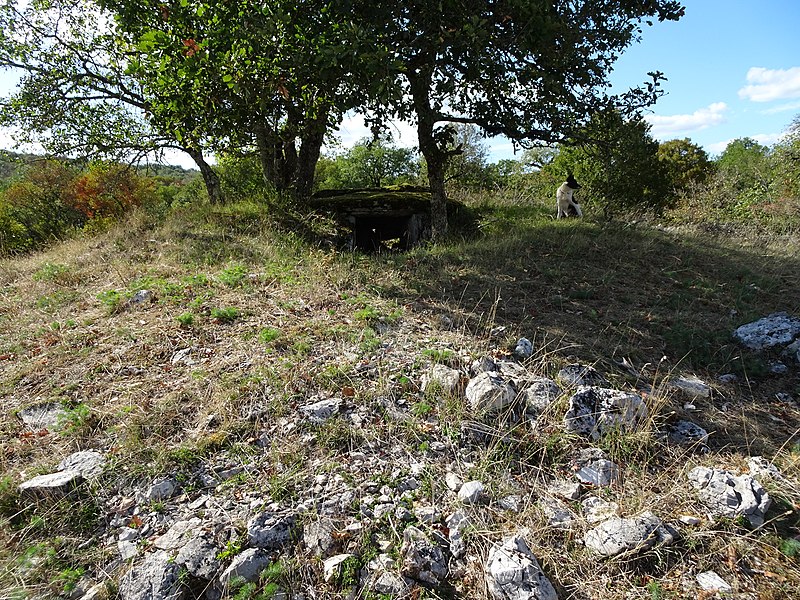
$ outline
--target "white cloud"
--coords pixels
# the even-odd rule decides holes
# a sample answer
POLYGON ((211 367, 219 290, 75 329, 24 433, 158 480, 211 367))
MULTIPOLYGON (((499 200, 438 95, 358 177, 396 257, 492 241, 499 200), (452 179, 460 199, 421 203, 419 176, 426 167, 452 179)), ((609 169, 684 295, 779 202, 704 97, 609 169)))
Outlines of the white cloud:
POLYGON ((726 121, 725 113, 729 107, 723 102, 718 102, 697 110, 691 114, 686 114, 666 116, 656 115, 648 115, 644 118, 653 126, 651 132, 654 137, 660 139, 671 138, 691 132, 704 129, 721 124, 726 121))
POLYGON ((747 73, 746 78, 749 85, 740 89, 738 93, 741 98, 757 102, 767 102, 782 99, 787 99, 800 97, 800 66, 784 70, 778 69, 772 70, 761 67, 751 67, 747 73))
POLYGON ((782 112, 795 111, 800 110, 800 102, 794 102, 780 105, 761 111, 761 114, 768 115, 777 114, 782 112))

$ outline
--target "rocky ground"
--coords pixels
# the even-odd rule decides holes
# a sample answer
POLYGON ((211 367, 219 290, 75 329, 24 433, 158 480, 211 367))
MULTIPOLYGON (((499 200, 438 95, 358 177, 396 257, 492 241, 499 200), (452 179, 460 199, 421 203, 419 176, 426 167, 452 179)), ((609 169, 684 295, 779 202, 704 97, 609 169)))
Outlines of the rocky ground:
MULTIPOLYGON (((29 275, 4 273, 4 307, 36 297, 37 312, 3 324, 3 477, 0 492, 3 597, 160 599, 219 598, 494 598, 501 599, 732 598, 795 598, 800 580, 799 318, 779 313, 727 333, 742 352, 762 356, 767 370, 758 379, 732 373, 698 374, 673 365, 600 356, 591 364, 572 355, 569 346, 495 320, 421 301, 401 304, 355 291, 364 285, 334 274, 323 253, 313 259, 326 276, 313 285, 291 285, 296 272, 280 268, 227 268, 207 277, 162 264, 157 273, 134 277, 108 258, 116 285, 110 287, 95 268, 107 244, 93 251, 91 269, 64 249, 58 270, 50 257, 29 259, 29 275)), ((159 264, 148 254, 141 264, 159 264)))

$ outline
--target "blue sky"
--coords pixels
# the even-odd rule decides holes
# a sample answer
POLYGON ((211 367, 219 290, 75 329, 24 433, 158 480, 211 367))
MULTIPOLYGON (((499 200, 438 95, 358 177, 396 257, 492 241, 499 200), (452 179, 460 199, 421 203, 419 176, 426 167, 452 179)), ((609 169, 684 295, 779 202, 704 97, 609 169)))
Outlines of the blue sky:
MULTIPOLYGON (((668 79, 663 86, 667 94, 645 115, 653 127, 651 134, 661 141, 687 137, 704 148, 712 155, 720 153, 731 139, 751 137, 767 145, 775 143, 800 110, 800 0, 685 0, 686 16, 678 22, 655 22, 652 27, 644 26, 641 42, 629 48, 617 63, 611 77, 615 91, 642 83, 648 71, 661 70, 668 79)), ((359 117, 344 121, 339 134, 345 148, 368 134, 359 117)), ((504 140, 490 141, 491 160, 513 157, 510 144, 504 140)), ((394 132, 402 145, 416 145, 413 130, 406 124, 398 124, 394 132)), ((10 74, 0 72, 0 96, 8 93, 11 80, 10 74)), ((8 136, 0 133, 0 147, 9 147, 8 136)))

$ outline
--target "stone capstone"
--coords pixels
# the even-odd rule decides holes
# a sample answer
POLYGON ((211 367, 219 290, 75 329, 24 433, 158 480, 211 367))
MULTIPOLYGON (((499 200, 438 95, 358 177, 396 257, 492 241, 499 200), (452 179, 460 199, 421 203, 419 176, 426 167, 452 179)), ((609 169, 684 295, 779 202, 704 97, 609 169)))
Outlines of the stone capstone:
POLYGON ((634 429, 648 417, 648 409, 643 399, 639 394, 598 387, 580 387, 576 393, 570 398, 568 410, 564 418, 565 428, 569 431, 596 440, 606 433, 613 431, 630 431, 634 429))
POLYGON ((67 470, 54 473, 37 476, 19 485, 20 492, 27 493, 37 496, 46 497, 56 497, 64 495, 83 482, 84 479, 80 472, 72 470, 67 470))
POLYGON ((500 600, 557 600, 558 596, 552 584, 543 572, 536 558, 529 548, 523 537, 518 534, 507 538, 493 546, 489 551, 487 561, 484 568, 485 580, 489 591, 493 598, 500 600))
POLYGON ((720 469, 697 466, 688 473, 688 478, 697 491, 700 501, 708 508, 712 515, 732 518, 743 516, 755 527, 762 525, 771 503, 770 497, 757 480, 748 475, 737 476, 730 472, 720 469))

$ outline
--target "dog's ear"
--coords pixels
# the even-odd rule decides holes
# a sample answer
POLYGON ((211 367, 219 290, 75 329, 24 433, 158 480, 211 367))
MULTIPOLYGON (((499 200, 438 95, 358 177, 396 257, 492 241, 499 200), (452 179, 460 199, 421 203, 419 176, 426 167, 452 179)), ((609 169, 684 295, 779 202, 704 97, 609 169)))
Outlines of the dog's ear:
POLYGON ((566 182, 569 187, 573 189, 580 189, 581 186, 578 184, 574 178, 574 176, 570 173, 567 178, 566 182))

